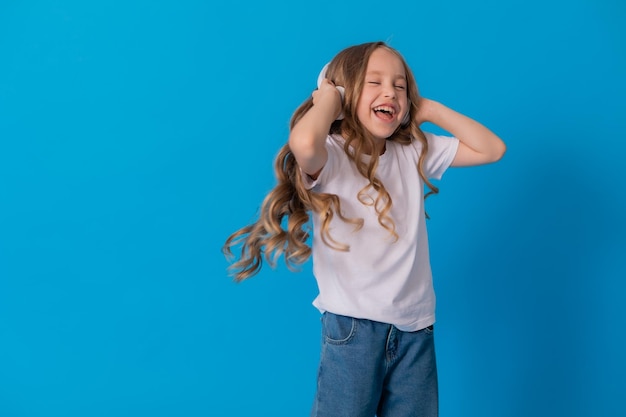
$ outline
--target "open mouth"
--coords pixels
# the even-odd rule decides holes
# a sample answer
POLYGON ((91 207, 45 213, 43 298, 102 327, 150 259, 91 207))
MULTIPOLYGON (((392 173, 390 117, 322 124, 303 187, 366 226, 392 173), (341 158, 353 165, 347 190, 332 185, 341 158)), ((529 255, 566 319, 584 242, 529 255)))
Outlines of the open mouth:
POLYGON ((380 118, 388 121, 393 119, 393 118, 395 114, 395 110, 393 107, 387 106, 378 106, 373 109, 373 110, 376 115, 380 118))

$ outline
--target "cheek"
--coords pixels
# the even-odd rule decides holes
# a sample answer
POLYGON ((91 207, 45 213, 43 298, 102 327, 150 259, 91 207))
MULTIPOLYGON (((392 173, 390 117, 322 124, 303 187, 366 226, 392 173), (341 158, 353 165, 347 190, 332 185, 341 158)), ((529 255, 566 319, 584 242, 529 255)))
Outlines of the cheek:
POLYGON ((359 116, 363 117, 368 115, 370 111, 370 107, 369 102, 366 97, 362 96, 361 97, 358 102, 356 110, 357 116, 359 116))

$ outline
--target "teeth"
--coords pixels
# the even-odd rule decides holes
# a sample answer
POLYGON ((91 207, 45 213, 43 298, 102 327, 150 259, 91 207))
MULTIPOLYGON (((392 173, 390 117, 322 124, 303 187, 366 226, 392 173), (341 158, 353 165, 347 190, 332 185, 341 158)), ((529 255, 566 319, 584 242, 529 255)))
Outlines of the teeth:
POLYGON ((378 106, 374 108, 374 111, 383 111, 389 113, 393 115, 395 113, 393 108, 392 107, 384 106, 378 106))

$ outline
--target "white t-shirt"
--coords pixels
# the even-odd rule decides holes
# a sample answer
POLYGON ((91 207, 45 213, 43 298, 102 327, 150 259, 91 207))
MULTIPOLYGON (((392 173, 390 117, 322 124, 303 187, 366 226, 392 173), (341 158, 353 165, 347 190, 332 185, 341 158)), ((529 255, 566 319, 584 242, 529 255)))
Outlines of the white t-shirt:
MULTIPOLYGON (((424 185, 418 173, 417 164, 422 145, 417 140, 406 146, 387 140, 385 153, 380 155, 376 175, 382 182, 392 199, 391 217, 395 223, 398 241, 378 223, 378 216, 373 207, 362 204, 357 197, 358 192, 369 182, 357 170, 356 165, 350 161, 343 148, 345 141, 340 135, 329 135, 326 141, 328 160, 315 181, 303 173, 304 182, 311 191, 335 194, 340 198, 342 213, 349 218, 362 218, 365 222, 360 230, 334 216, 330 228, 330 235, 335 241, 351 246, 348 252, 339 251, 328 246, 321 240, 320 223, 317 213, 312 213, 314 230, 312 247, 313 269, 320 293, 312 304, 322 312, 327 311, 337 314, 392 324, 402 331, 416 331, 435 323, 435 297, 432 280, 424 208, 424 185)), ((453 161, 459 143, 456 138, 425 133, 430 148, 425 163, 425 176, 438 180, 453 161)), ((372 198, 376 197, 375 192, 371 190, 372 198)))

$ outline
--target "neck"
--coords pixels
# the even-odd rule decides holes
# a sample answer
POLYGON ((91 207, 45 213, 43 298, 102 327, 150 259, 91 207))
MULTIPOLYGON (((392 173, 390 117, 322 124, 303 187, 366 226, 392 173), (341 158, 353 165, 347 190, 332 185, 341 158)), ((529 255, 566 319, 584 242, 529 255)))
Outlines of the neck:
POLYGON ((382 141, 377 142, 377 147, 378 155, 381 155, 385 153, 386 149, 386 139, 380 140, 382 141))
POLYGON ((365 154, 370 155, 374 154, 375 153, 379 155, 381 155, 385 153, 386 149, 386 139, 375 139, 375 141, 374 150, 366 148, 366 150, 365 154))

